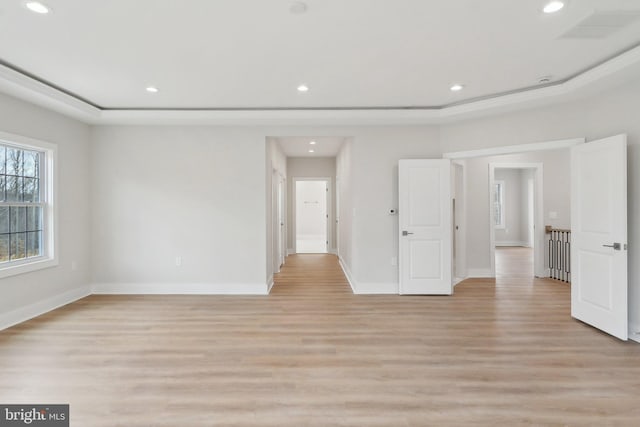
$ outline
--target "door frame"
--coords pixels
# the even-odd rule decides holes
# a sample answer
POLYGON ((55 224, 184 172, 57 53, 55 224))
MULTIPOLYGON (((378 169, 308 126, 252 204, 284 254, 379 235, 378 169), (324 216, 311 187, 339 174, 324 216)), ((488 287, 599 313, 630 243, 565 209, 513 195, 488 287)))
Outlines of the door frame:
MULTIPOLYGON (((587 141, 585 137, 575 138, 533 143, 491 147, 487 148, 465 151, 449 152, 443 153, 442 157, 454 160, 462 160, 483 157, 497 156, 501 155, 526 153, 539 151, 554 150, 571 147, 577 145, 583 144, 587 141)), ((475 276, 476 277, 495 277, 495 260, 492 260, 493 270, 493 276, 489 275, 475 276)), ((467 193, 466 183, 465 181, 465 193, 467 193)), ((467 267, 467 274, 469 274, 469 270, 467 267)))
POLYGON ((297 201, 296 197, 297 189, 297 182, 304 181, 327 181, 326 202, 327 215, 326 228, 327 253, 332 253, 333 242, 332 239, 332 229, 331 224, 334 219, 334 216, 331 202, 332 196, 333 177, 291 177, 292 188, 291 195, 292 216, 291 220, 293 241, 292 240, 293 253, 297 253, 297 228, 296 219, 297 215, 296 208, 297 201))
POLYGON ((539 277, 548 277, 549 275, 544 266, 545 233, 544 222, 544 212, 543 163, 536 162, 534 163, 523 162, 513 163, 490 162, 489 167, 489 244, 491 268, 491 274, 494 278, 496 274, 495 257, 495 217, 492 205, 494 198, 495 169, 523 169, 534 170, 534 237, 533 241, 534 251, 534 276, 539 277))
POLYGON ((286 258, 286 228, 287 224, 286 215, 286 193, 285 188, 286 182, 285 178, 280 171, 274 168, 272 174, 272 201, 272 259, 273 273, 278 273, 286 258), (280 226, 280 219, 278 214, 280 209, 282 209, 282 221, 285 226, 280 226))
POLYGON ((451 162, 452 180, 452 204, 455 199, 455 205, 452 205, 452 215, 453 237, 452 248, 456 247, 456 256, 452 258, 452 276, 453 286, 463 280, 467 277, 466 250, 467 246, 467 235, 466 231, 467 221, 466 209, 467 199, 466 195, 467 181, 466 165, 464 160, 454 160, 451 162), (461 182, 458 183, 456 179, 456 170, 459 166, 461 170, 461 182), (460 210, 460 204, 463 210, 459 216, 460 221, 456 223, 456 212, 460 210), (459 183, 463 193, 459 195, 457 189, 459 183), (457 276, 456 272, 463 272, 457 276), (460 227, 456 231, 456 226, 460 227), (461 205, 458 201, 462 201, 461 205))

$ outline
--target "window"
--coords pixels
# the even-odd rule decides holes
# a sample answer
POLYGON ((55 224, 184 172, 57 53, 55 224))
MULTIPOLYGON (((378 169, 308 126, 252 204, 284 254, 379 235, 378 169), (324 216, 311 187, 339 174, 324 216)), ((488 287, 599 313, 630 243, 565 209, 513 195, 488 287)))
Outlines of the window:
POLYGON ((494 181, 494 197, 493 202, 494 220, 494 224, 496 228, 505 228, 505 220, 504 197, 504 190, 505 188, 504 181, 494 181))
POLYGON ((55 263, 53 247, 53 212, 51 204, 52 164, 55 148, 45 147, 46 143, 34 144, 39 142, 16 136, 10 136, 5 138, 6 134, 0 134, 0 278, 49 266, 55 263), (21 144, 20 141, 29 141, 29 144, 21 144))

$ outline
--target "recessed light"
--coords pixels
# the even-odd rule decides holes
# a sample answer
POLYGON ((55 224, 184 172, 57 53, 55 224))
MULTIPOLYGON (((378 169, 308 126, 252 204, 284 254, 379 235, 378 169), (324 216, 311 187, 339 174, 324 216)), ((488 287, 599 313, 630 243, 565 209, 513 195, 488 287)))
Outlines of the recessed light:
POLYGON ((146 91, 150 93, 157 93, 159 91, 158 88, 157 88, 153 86, 150 86, 146 88, 146 91))
POLYGON ((292 4, 290 8, 290 12, 293 14, 302 14, 306 12, 308 7, 306 3, 298 1, 297 1, 292 4))
POLYGON ((453 84, 450 88, 451 91, 456 92, 461 91, 464 87, 463 85, 459 84, 453 84))
POLYGON ((316 141, 310 141, 309 144, 312 145, 316 145, 316 141))
POLYGON ((297 89, 300 92, 305 92, 309 91, 309 87, 307 85, 301 84, 303 85, 299 85, 297 89))
POLYGON ((50 8, 43 4, 39 2, 35 1, 29 1, 25 3, 26 7, 33 12, 40 14, 46 14, 50 13, 50 8))
POLYGON ((545 5, 543 9, 543 12, 549 14, 554 13, 559 11, 565 6, 564 2, 560 1, 551 1, 545 5))
POLYGON ((316 151, 312 149, 311 149, 307 151, 310 153, 314 153, 316 151))

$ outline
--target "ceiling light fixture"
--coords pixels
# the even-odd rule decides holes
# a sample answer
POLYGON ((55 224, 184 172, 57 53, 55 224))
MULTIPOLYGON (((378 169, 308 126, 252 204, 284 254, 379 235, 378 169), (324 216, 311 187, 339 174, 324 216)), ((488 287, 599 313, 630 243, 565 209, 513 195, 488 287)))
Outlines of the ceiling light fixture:
POLYGON ((307 85, 301 84, 303 85, 299 85, 297 89, 300 92, 305 92, 309 91, 309 87, 307 85))
POLYGON ((564 2, 560 1, 551 1, 544 6, 543 11, 543 12, 548 14, 555 13, 559 11, 565 6, 564 2))
POLYGON ((307 151, 310 153, 314 153, 316 151, 312 149, 311 149, 307 151))
POLYGON ((307 4, 303 2, 297 1, 292 4, 290 8, 290 12, 293 14, 302 14, 306 12, 308 7, 307 8, 307 4))
POLYGON ((316 141, 310 141, 309 144, 312 145, 316 145, 316 141))
POLYGON ((461 84, 453 84, 450 88, 450 89, 452 92, 456 92, 460 91, 465 87, 461 84))
POLYGON ((46 14, 50 13, 50 8, 43 4, 39 2, 35 1, 30 1, 25 3, 26 7, 33 12, 40 14, 46 14))
POLYGON ((157 88, 153 86, 150 86, 146 88, 146 91, 150 93, 157 93, 159 91, 158 88, 157 88))

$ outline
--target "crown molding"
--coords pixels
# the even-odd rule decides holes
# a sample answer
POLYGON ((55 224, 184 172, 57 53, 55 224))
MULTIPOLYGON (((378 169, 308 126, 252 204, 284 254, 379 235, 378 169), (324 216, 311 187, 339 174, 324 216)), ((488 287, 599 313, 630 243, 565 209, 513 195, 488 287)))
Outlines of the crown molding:
POLYGON ((9 95, 16 97, 71 117, 86 123, 94 124, 100 121, 103 110, 58 89, 50 85, 0 63, 0 91, 9 95))
POLYGON ((49 84, 0 63, 0 91, 90 124, 101 125, 208 125, 231 126, 256 126, 293 125, 300 126, 323 125, 417 125, 446 123, 573 100, 593 94, 625 81, 635 79, 640 75, 640 44, 608 60, 570 78, 552 85, 530 88, 450 105, 419 108, 378 108, 354 109, 342 108, 330 109, 177 109, 104 109, 91 104, 49 84))

